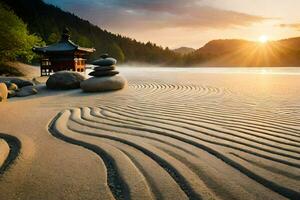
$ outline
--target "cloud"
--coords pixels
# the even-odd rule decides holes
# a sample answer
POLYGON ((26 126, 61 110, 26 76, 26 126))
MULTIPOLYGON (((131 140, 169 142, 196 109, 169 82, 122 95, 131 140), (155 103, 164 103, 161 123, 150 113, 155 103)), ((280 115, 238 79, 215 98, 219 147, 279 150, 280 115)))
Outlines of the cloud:
POLYGON ((120 29, 124 29, 128 30, 133 29, 141 29, 145 30, 150 29, 175 28, 199 28, 203 27, 216 28, 224 28, 240 26, 247 26, 255 23, 259 23, 269 19, 261 16, 252 15, 234 11, 224 10, 210 6, 202 0, 150 0, 80 0, 76 1, 70 0, 47 0, 47 2, 54 4, 77 14, 84 18, 85 18, 100 26, 115 30, 120 29))
POLYGON ((300 23, 291 23, 289 24, 279 24, 278 26, 282 28, 288 28, 295 29, 299 31, 300 31, 300 23))

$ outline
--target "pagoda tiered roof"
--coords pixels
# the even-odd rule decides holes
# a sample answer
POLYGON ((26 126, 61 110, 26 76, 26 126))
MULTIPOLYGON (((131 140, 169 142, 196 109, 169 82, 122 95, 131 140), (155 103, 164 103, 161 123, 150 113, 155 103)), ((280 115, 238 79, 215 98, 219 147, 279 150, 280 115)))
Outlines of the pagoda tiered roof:
POLYGON ((69 31, 66 29, 63 34, 61 40, 57 43, 52 44, 44 47, 33 47, 33 51, 40 54, 64 53, 77 52, 87 53, 91 53, 95 52, 95 49, 93 48, 89 48, 81 47, 70 40, 70 38, 69 31))

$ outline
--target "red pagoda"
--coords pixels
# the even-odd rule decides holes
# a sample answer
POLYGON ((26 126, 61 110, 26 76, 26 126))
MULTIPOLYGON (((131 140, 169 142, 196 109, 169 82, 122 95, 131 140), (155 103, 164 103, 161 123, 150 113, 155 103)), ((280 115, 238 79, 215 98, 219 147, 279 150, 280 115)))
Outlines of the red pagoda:
POLYGON ((70 40, 70 34, 68 29, 66 28, 63 32, 61 39, 58 43, 43 47, 34 47, 33 50, 36 53, 42 55, 41 62, 40 61, 41 76, 47 76, 54 72, 65 70, 80 72, 85 72, 86 61, 85 57, 89 54, 93 53, 96 50, 93 48, 87 48, 81 47, 77 45, 70 40))

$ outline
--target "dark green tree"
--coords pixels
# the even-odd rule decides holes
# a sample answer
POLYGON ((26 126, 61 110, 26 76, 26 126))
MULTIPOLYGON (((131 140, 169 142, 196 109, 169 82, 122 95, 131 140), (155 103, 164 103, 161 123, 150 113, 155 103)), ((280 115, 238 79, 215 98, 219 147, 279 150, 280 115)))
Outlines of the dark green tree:
POLYGON ((109 53, 116 58, 119 62, 123 63, 125 60, 125 56, 122 49, 121 50, 120 46, 115 43, 112 43, 110 46, 110 48, 108 50, 109 53))
POLYGON ((0 2, 0 22, 1 26, 0 33, 0 62, 11 61, 19 59, 20 60, 27 62, 31 61, 33 59, 34 55, 31 49, 35 45, 41 45, 42 43, 40 38, 32 34, 29 34, 27 28, 26 24, 9 9, 4 5, 0 2))

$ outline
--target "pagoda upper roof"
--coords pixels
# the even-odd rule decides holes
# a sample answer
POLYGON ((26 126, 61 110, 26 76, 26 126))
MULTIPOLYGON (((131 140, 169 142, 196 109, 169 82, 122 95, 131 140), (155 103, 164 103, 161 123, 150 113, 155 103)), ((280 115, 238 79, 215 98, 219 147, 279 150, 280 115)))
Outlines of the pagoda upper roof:
POLYGON ((71 41, 69 40, 65 40, 67 41, 61 41, 57 43, 53 44, 43 47, 33 47, 33 51, 37 53, 57 53, 62 52, 60 53, 67 52, 72 52, 79 51, 83 52, 90 53, 94 52, 96 50, 93 48, 87 48, 81 47, 75 44, 71 41))
POLYGON ((91 53, 95 51, 95 49, 93 48, 89 48, 81 47, 78 45, 72 42, 70 39, 69 31, 66 29, 62 35, 62 36, 61 40, 57 43, 53 44, 43 47, 33 47, 33 49, 32 50, 37 53, 45 54, 50 53, 59 53, 72 52, 81 51, 79 52, 91 53))

